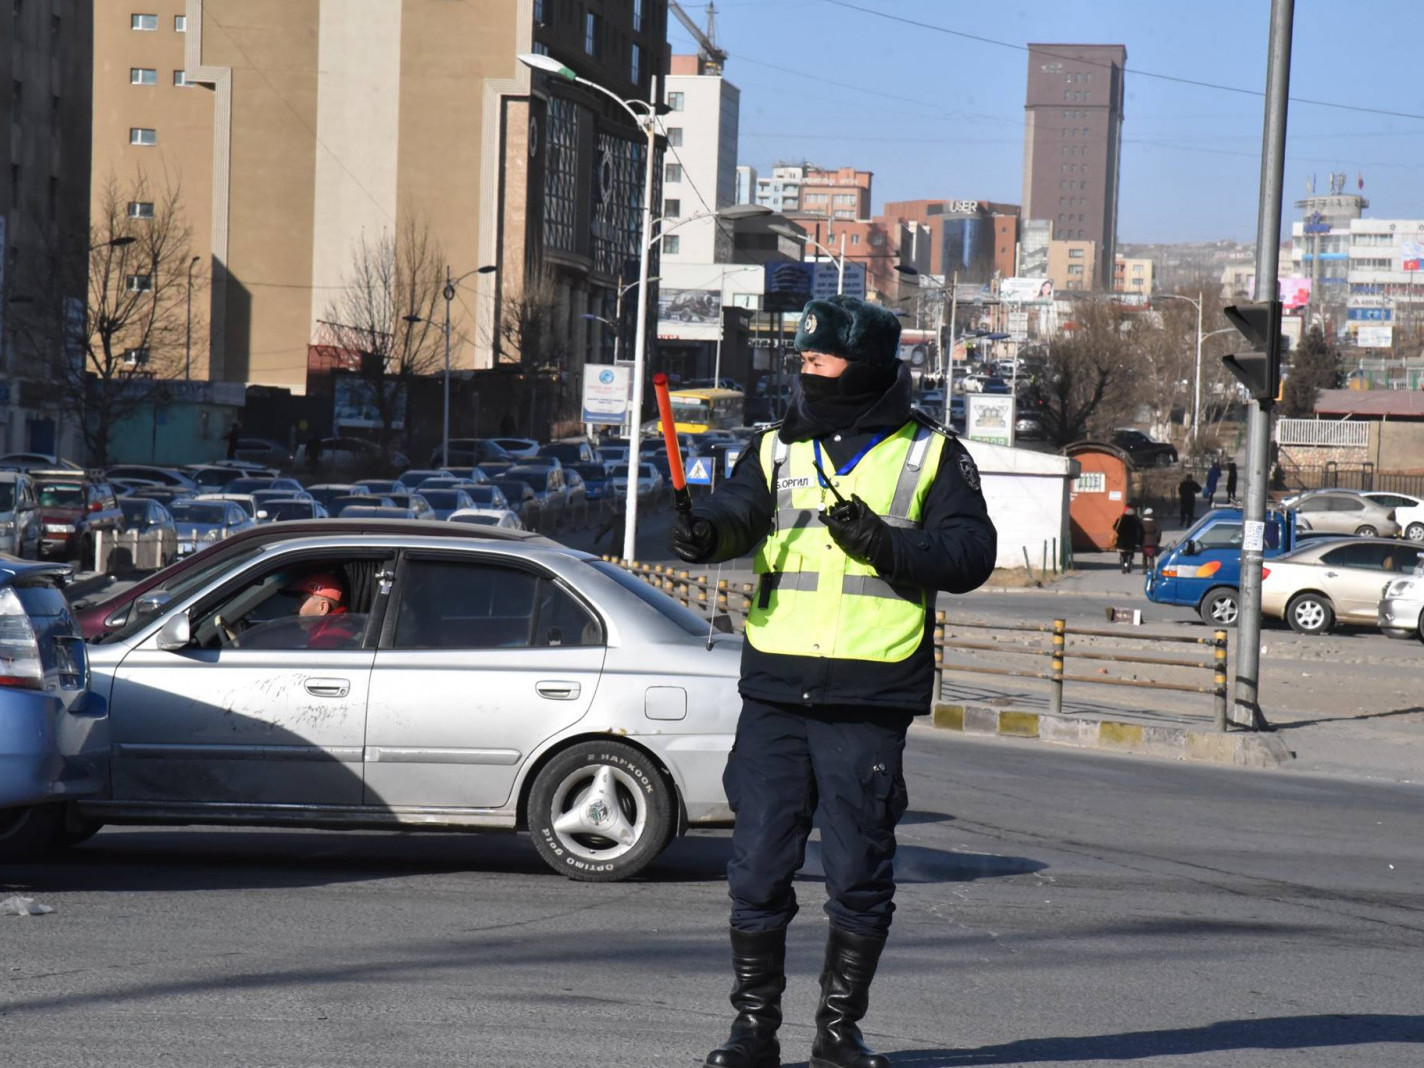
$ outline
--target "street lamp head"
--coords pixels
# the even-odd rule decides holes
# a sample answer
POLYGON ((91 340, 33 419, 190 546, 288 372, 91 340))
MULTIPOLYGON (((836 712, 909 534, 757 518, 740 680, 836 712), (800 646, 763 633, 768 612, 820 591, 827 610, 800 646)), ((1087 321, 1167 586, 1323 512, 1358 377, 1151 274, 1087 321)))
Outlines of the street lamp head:
POLYGON ((120 236, 112 239, 106 243, 110 247, 122 247, 136 243, 137 238, 132 236, 120 236))
POLYGON ((907 276, 918 276, 920 273, 915 267, 905 263, 901 262, 895 264, 894 269, 897 273, 907 276))
POLYGON ((413 314, 407 314, 402 317, 405 322, 413 324, 425 321, 424 317, 411 313, 413 314))
POLYGON ((483 274, 491 274, 498 271, 498 265, 485 265, 477 268, 476 273, 483 274))
POLYGON ((516 55, 519 62, 532 69, 552 74, 573 82, 577 77, 576 72, 549 56, 536 53, 526 53, 516 55))

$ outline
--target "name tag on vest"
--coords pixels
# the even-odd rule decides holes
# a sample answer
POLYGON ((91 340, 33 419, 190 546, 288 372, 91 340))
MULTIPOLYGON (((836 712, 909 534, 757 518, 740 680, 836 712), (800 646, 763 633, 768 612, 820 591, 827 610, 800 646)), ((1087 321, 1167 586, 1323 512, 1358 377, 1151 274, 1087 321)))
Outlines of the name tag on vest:
POLYGON ((776 485, 777 490, 795 489, 802 488, 808 488, 812 485, 810 476, 803 477, 788 477, 778 479, 776 485))

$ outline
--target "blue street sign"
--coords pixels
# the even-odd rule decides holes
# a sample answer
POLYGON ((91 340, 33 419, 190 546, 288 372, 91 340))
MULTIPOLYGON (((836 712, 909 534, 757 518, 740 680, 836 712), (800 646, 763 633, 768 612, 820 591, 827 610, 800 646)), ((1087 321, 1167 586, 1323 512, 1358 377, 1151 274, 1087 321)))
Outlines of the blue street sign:
POLYGON ((741 453, 741 449, 727 449, 725 452, 725 476, 730 477, 734 467, 741 453))
POLYGON ((685 470, 685 479, 688 484, 699 485, 711 485, 713 480, 711 460, 706 457, 694 457, 689 460, 685 470))

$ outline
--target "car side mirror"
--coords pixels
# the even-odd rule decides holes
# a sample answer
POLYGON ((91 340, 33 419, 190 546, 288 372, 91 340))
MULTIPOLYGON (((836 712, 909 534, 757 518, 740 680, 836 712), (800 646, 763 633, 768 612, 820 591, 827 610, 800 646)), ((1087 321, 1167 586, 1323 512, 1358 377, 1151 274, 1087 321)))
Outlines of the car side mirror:
POLYGON ((179 612, 165 621, 156 638, 155 643, 158 649, 165 651, 174 651, 188 647, 192 642, 190 618, 186 612, 179 612))
POLYGON ((1200 551, 1200 547, 1195 540, 1188 539, 1185 543, 1183 549, 1184 554, 1190 556, 1198 555, 1200 551))
POLYGON ((261 519, 266 519, 268 516, 268 512, 265 510, 258 510, 256 513, 256 518, 260 520, 261 519))
POLYGON ((167 591, 160 590, 143 596, 137 599, 134 606, 141 614, 152 614, 160 610, 171 598, 171 594, 167 591))

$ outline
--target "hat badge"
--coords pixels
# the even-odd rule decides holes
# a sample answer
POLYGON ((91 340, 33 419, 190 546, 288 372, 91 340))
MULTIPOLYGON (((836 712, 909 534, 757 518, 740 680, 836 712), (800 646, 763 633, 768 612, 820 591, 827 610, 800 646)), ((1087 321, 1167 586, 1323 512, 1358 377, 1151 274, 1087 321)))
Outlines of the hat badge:
POLYGON ((814 313, 810 313, 805 318, 804 326, 806 334, 813 334, 817 329, 818 321, 814 313))

